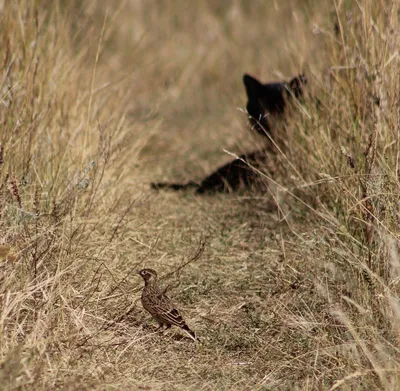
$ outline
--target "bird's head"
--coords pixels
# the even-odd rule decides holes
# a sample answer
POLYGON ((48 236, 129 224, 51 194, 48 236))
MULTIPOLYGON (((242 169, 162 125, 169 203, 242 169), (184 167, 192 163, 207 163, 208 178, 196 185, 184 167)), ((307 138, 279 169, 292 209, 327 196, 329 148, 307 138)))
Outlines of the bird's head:
POLYGON ((155 282, 157 279, 157 274, 155 270, 151 269, 143 269, 139 271, 138 270, 138 274, 144 279, 145 283, 146 284, 155 282))

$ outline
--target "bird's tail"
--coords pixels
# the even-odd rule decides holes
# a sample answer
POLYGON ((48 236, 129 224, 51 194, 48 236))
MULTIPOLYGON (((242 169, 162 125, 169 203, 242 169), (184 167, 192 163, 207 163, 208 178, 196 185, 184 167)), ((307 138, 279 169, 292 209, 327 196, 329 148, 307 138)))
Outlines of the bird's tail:
POLYGON ((200 342, 200 339, 196 336, 195 332, 194 332, 185 324, 182 328, 196 343, 196 341, 200 342))
POLYGON ((195 182, 191 181, 188 182, 184 184, 174 183, 167 183, 163 182, 159 183, 151 183, 151 187, 156 190, 163 189, 168 189, 176 191, 188 189, 186 188, 195 188, 199 187, 199 184, 195 182))

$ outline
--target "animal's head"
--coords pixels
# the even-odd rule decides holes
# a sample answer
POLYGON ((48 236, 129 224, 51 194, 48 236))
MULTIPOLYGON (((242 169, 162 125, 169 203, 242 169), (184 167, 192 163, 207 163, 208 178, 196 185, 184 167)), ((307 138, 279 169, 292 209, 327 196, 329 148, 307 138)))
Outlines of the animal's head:
POLYGON ((269 102, 264 99, 269 97, 270 93, 267 88, 255 78, 249 75, 245 74, 243 77, 243 82, 245 87, 248 100, 246 108, 249 116, 248 120, 253 129, 263 135, 270 130, 269 122, 267 118, 270 114, 271 109, 273 109, 269 103, 269 102))
POLYGON ((246 107, 249 115, 249 121, 253 129, 265 136, 270 129, 269 116, 272 115, 282 115, 286 105, 286 99, 292 95, 286 90, 289 89, 296 98, 300 98, 303 94, 303 87, 307 82, 305 75, 298 75, 288 82, 278 82, 263 84, 253 77, 246 74, 243 77, 243 81, 245 86, 248 102, 246 107))
POLYGON ((138 270, 138 274, 144 279, 145 283, 146 284, 150 282, 155 282, 157 279, 157 274, 155 270, 151 269, 143 269, 139 271, 138 270))

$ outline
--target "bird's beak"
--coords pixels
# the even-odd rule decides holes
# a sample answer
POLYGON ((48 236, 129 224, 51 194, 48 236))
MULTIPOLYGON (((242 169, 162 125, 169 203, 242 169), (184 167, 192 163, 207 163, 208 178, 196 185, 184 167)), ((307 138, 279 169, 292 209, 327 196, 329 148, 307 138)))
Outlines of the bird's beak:
POLYGON ((140 270, 138 270, 137 269, 136 274, 140 275, 140 270))

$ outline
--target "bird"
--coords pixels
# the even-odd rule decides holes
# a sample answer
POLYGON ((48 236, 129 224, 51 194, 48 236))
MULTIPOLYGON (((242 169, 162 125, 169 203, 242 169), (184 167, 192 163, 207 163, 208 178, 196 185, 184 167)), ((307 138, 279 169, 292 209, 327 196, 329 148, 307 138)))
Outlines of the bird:
POLYGON ((179 311, 172 303, 168 296, 165 295, 161 290, 158 284, 158 277, 156 271, 152 269, 143 269, 137 272, 143 279, 145 284, 142 292, 141 299, 142 304, 145 310, 149 312, 159 325, 158 330, 162 329, 165 324, 167 330, 173 325, 178 327, 185 331, 194 341, 199 340, 195 333, 189 328, 179 311))

